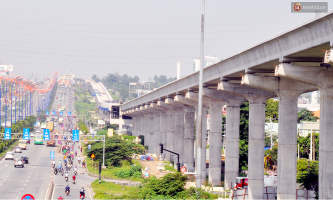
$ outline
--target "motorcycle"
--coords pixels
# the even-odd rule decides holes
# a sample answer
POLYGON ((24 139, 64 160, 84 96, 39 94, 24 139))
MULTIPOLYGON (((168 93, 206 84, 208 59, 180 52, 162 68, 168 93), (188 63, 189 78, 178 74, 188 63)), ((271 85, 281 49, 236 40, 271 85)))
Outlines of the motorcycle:
POLYGON ((52 167, 55 168, 55 164, 52 164, 52 167))
POLYGON ((64 171, 61 172, 63 177, 64 174, 64 171))
POLYGON ((81 160, 78 160, 79 165, 81 162, 81 160))
POLYGON ((66 194, 68 197, 69 193, 69 190, 66 190, 66 194))
POLYGON ((75 179, 74 180, 73 178, 72 183, 75 184, 75 179))
POLYGON ((66 182, 68 182, 68 177, 65 177, 66 182))
POLYGON ((77 171, 74 171, 74 175, 76 176, 77 175, 77 171))
POLYGON ((61 168, 58 168, 58 173, 62 172, 61 171, 61 168))
POLYGON ((83 200, 85 198, 85 194, 81 195, 81 192, 80 195, 80 199, 83 200))
POLYGON ((75 152, 75 156, 77 156, 77 152, 75 152))
POLYGON ((57 175, 57 170, 54 170, 54 174, 57 175))

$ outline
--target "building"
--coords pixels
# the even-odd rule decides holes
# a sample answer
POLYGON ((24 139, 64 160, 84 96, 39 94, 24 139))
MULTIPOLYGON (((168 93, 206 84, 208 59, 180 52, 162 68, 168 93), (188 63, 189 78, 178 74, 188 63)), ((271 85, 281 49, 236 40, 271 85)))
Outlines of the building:
MULTIPOLYGON (((205 56, 204 60, 203 65, 204 68, 211 65, 216 63, 220 61, 218 58, 219 57, 211 56, 205 56)), ((200 58, 196 58, 195 60, 194 58, 193 65, 193 72, 199 71, 200 69, 200 58)))
POLYGON ((143 83, 132 83, 134 82, 129 83, 129 94, 130 94, 134 93, 138 95, 138 97, 139 97, 150 92, 151 92, 151 82, 145 81, 141 82, 143 83))

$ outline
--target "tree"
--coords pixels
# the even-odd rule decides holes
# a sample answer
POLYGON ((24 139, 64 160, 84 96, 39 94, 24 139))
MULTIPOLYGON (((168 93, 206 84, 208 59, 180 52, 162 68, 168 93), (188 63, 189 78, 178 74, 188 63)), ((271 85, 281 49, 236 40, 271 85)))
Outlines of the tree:
POLYGON ((96 82, 100 82, 100 79, 94 74, 92 77, 92 79, 96 82))
MULTIPOLYGON (((310 150, 310 140, 311 134, 309 134, 305 137, 298 137, 299 151, 301 159, 302 158, 309 158, 310 150)), ((319 158, 319 134, 317 133, 313 133, 313 142, 315 146, 315 150, 314 148, 315 153, 315 157, 314 159, 318 160, 319 158)))
POLYGON ((315 190, 317 193, 318 191, 318 176, 319 162, 317 161, 309 161, 306 159, 299 159, 297 162, 297 183, 301 183, 301 187, 302 187, 308 190, 315 190))
POLYGON ((298 112, 298 118, 297 120, 299 124, 302 121, 309 121, 316 122, 319 118, 312 115, 314 114, 310 113, 312 112, 306 109, 304 109, 298 112))
POLYGON ((249 108, 249 104, 248 102, 244 102, 240 107, 240 130, 239 149, 239 170, 246 170, 248 166, 248 130, 249 108))
POLYGON ((265 112, 266 116, 266 118, 272 118, 273 123, 274 122, 278 122, 279 105, 279 101, 277 101, 273 99, 268 99, 266 102, 265 112))

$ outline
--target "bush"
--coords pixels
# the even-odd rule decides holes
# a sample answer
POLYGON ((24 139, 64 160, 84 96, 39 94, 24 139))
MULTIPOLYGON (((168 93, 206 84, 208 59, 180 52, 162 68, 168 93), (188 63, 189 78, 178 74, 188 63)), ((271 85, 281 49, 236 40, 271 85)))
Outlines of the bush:
POLYGON ((120 169, 116 171, 115 171, 113 175, 118 177, 121 178, 128 178, 132 177, 139 178, 141 177, 141 166, 131 165, 129 168, 125 169, 120 169))

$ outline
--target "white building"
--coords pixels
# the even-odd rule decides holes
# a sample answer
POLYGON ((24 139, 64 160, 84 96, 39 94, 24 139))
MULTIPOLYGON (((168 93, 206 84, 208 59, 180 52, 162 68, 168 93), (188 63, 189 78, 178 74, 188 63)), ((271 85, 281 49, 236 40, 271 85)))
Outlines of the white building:
MULTIPOLYGON (((220 61, 218 58, 219 57, 211 56, 205 56, 203 64, 203 68, 204 68, 211 65, 216 63, 220 61)), ((193 65, 193 72, 199 71, 200 69, 200 58, 196 58, 195 60, 194 58, 193 65)))

